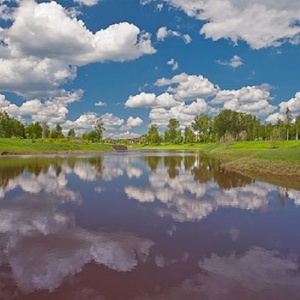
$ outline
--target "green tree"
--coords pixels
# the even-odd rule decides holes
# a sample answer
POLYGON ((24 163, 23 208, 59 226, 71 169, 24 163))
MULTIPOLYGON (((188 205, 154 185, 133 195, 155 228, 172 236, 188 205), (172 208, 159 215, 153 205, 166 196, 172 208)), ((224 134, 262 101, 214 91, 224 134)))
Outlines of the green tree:
POLYGON ((50 135, 50 130, 49 125, 45 122, 43 122, 42 127, 42 137, 43 139, 49 137, 50 135))
POLYGON ((67 134, 68 138, 73 139, 74 139, 76 135, 75 130, 76 129, 70 129, 68 132, 68 136, 67 134))
POLYGON ((98 120, 97 118, 96 124, 95 122, 93 137, 95 142, 100 142, 102 140, 103 134, 105 130, 103 121, 100 117, 98 120))
POLYGON ((42 137, 42 128, 39 122, 29 124, 25 129, 25 132, 26 138, 31 139, 43 138, 42 137))
POLYGON ((196 116, 193 121, 191 125, 192 129, 197 132, 197 136, 198 140, 201 140, 201 135, 205 133, 210 133, 211 125, 212 127, 211 118, 207 115, 203 114, 199 114, 201 115, 196 116))
POLYGON ((195 142, 196 135, 195 134, 191 128, 192 127, 186 126, 184 132, 184 143, 191 143, 195 142))
POLYGON ((16 137, 21 138, 25 138, 25 128, 23 124, 19 121, 15 119, 12 119, 11 121, 11 125, 13 129, 13 136, 16 137))
POLYGON ((5 137, 7 138, 12 136, 11 119, 9 115, 6 111, 0 111, 0 137, 5 137))
POLYGON ((160 144, 161 142, 161 138, 159 134, 158 129, 156 124, 153 124, 151 125, 146 138, 146 143, 151 144, 160 144))
POLYGON ((286 140, 289 140, 289 136, 291 124, 292 119, 290 110, 287 106, 286 111, 285 121, 286 131, 286 140))
POLYGON ((300 114, 298 114, 295 119, 295 123, 296 135, 296 140, 300 139, 299 138, 300 124, 300 114))
POLYGON ((167 126, 168 128, 165 133, 165 141, 171 143, 180 143, 181 141, 181 135, 180 130, 178 130, 180 125, 178 120, 174 118, 171 118, 169 121, 167 126))

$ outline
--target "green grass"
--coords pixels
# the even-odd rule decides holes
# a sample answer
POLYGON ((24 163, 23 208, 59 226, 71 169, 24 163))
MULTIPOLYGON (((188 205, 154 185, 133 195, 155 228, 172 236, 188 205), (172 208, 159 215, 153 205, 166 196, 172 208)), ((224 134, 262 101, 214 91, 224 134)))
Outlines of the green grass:
POLYGON ((12 139, 0 138, 0 153, 6 152, 10 154, 46 154, 68 152, 100 152, 111 151, 111 145, 105 144, 90 144, 78 143, 70 141, 40 140, 33 142, 31 140, 23 139, 12 139))
MULTIPOLYGON (((228 146, 216 143, 206 144, 201 143, 189 144, 164 144, 156 146, 149 146, 137 145, 129 146, 129 148, 166 150, 185 150, 198 151, 204 155, 220 157, 225 157, 223 165, 225 169, 231 170, 251 177, 257 179, 296 188, 300 190, 300 141, 294 141, 276 142, 276 149, 272 149, 269 141, 256 141, 254 142, 236 142, 228 146)), ((30 140, 12 139, 8 139, 0 138, 0 153, 6 152, 9 154, 37 154, 74 153, 79 152, 83 153, 94 152, 103 152, 112 151, 112 145, 108 144, 85 144, 78 141, 74 142, 65 140, 55 141, 57 140, 37 140, 35 143, 30 140)))
POLYGON ((223 168, 240 173, 247 176, 264 181, 293 188, 300 189, 300 141, 294 141, 276 142, 276 149, 271 149, 271 145, 269 141, 256 141, 252 142, 236 142, 228 146, 221 144, 214 143, 210 144, 171 145, 150 146, 154 149, 177 149, 198 150, 204 155, 219 157, 220 158, 224 158, 223 168))

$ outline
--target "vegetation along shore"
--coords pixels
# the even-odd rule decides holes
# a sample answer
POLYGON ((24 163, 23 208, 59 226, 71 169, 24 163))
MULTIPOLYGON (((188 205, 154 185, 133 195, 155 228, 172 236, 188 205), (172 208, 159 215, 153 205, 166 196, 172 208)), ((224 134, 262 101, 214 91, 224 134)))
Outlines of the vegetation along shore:
POLYGON ((103 139, 103 134, 105 130, 105 125, 101 119, 97 120, 92 131, 76 134, 75 129, 70 129, 67 133, 63 134, 63 128, 58 124, 52 129, 46 124, 33 123, 26 126, 19 121, 10 117, 7 112, 0 112, 0 152, 1 156, 16 154, 44 154, 67 153, 81 153, 119 151, 116 145, 124 145, 129 148, 156 149, 182 149, 199 151, 204 155, 213 155, 223 159, 222 168, 233 171, 255 178, 276 183, 283 182, 287 185, 292 185, 300 188, 300 143, 298 139, 300 128, 300 114, 293 121, 288 108, 284 120, 280 120, 275 124, 263 124, 255 116, 226 109, 221 111, 214 118, 203 114, 196 116, 191 124, 182 131, 178 119, 171 118, 164 133, 160 132, 157 124, 151 124, 148 132, 137 138, 117 140, 110 138, 103 139))
MULTIPOLYGON (((300 189, 300 141, 291 140, 293 141, 281 141, 276 144, 276 147, 271 146, 269 141, 256 141, 234 142, 229 145, 222 143, 205 143, 175 144, 163 143, 159 145, 127 145, 129 149, 137 149, 176 150, 183 150, 198 151, 204 155, 213 156, 221 158, 223 162, 221 165, 224 169, 234 171, 253 178, 277 184, 285 185, 287 187, 300 189)), ((8 155, 43 154, 85 153, 107 152, 114 151, 113 144, 103 143, 80 143, 72 141, 62 140, 51 141, 47 140, 39 140, 32 142, 31 140, 0 138, 0 152, 2 156, 8 155)))

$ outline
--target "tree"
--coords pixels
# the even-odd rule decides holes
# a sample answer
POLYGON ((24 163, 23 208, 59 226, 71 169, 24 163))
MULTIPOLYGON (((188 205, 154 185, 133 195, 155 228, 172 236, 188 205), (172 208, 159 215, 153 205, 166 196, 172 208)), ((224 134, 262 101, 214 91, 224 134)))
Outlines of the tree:
POLYGON ((196 116, 193 121, 191 125, 193 129, 193 130, 197 132, 198 140, 200 140, 202 134, 209 131, 211 127, 211 118, 207 115, 203 114, 199 114, 201 115, 196 116))
POLYGON ((43 139, 49 137, 50 133, 50 129, 48 124, 45 122, 42 124, 42 137, 43 139))
POLYGON ((295 119, 296 136, 296 140, 298 140, 299 136, 300 126, 300 114, 298 114, 295 119))
POLYGON ((291 124, 292 119, 290 110, 287 106, 286 111, 285 123, 286 127, 286 139, 289 140, 289 131, 291 124))
POLYGON ((171 143, 180 143, 181 141, 181 134, 179 129, 178 131, 178 129, 180 125, 178 120, 174 118, 173 118, 169 120, 168 125, 167 124, 168 129, 165 133, 165 141, 171 143))
POLYGON ((11 125, 11 119, 9 115, 6 111, 0 111, 0 137, 4 137, 8 138, 12 136, 12 129, 10 125, 11 125))
POLYGON ((192 129, 190 128, 192 127, 186 126, 184 132, 184 143, 191 143, 195 142, 195 138, 196 136, 192 129))
POLYGON ((160 144, 161 142, 161 138, 159 134, 158 129, 156 124, 153 124, 151 125, 146 138, 146 142, 149 144, 160 144))
POLYGON ((93 137, 96 142, 100 142, 102 140, 103 134, 105 130, 103 121, 100 117, 96 122, 94 128, 94 133, 93 137))
POLYGON ((70 129, 67 136, 68 136, 68 138, 74 139, 76 135, 75 130, 74 129, 70 129))
POLYGON ((26 138, 33 139, 42 138, 42 127, 39 122, 29 124, 25 129, 25 132, 26 138))

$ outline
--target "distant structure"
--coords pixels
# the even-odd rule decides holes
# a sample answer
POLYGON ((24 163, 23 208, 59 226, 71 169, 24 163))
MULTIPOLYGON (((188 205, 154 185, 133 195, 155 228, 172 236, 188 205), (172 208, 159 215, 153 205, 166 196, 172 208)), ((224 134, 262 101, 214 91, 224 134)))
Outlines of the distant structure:
POLYGON ((113 145, 112 147, 115 151, 119 152, 123 151, 127 151, 128 149, 126 146, 122 145, 113 145))

